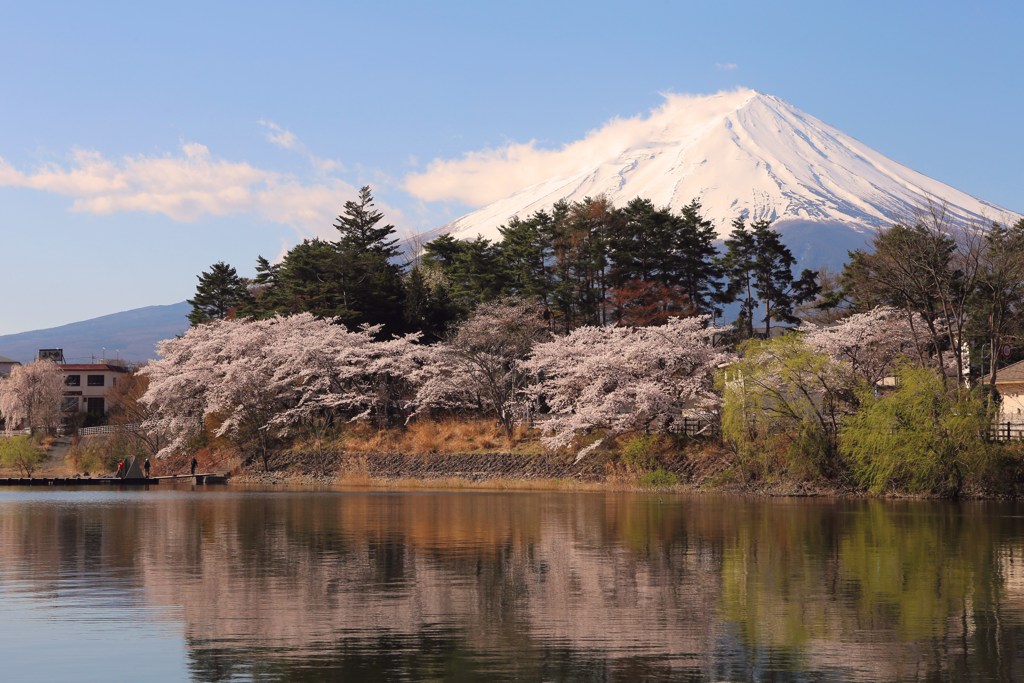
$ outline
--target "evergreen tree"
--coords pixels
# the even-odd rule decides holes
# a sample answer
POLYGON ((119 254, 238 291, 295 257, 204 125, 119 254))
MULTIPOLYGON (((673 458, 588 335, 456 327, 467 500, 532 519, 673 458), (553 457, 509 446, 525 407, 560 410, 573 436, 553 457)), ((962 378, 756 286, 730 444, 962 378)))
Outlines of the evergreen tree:
POLYGON ((193 327, 215 320, 225 319, 240 308, 249 304, 251 300, 246 281, 238 276, 235 268, 223 262, 218 262, 198 276, 198 283, 195 296, 187 301, 193 307, 187 317, 193 327))
POLYGON ((395 259, 401 252, 397 247, 398 241, 394 236, 396 230, 392 224, 378 225, 383 219, 383 213, 375 209, 370 186, 363 186, 359 191, 358 200, 345 202, 342 214, 338 216, 334 225, 340 234, 338 243, 341 250, 359 253, 371 252, 388 260, 395 259))
POLYGON ((754 290, 757 247, 754 234, 747 230, 745 222, 741 216, 733 221, 731 234, 724 242, 725 252, 718 263, 726 280, 726 285, 719 296, 719 302, 724 303, 740 302, 741 308, 735 325, 742 331, 744 338, 753 338, 753 327, 754 313, 759 303, 755 296, 754 290))
POLYGON ((553 313, 556 319, 561 319, 561 329, 568 332, 581 325, 600 325, 607 321, 606 304, 608 285, 608 262, 607 252, 608 234, 614 221, 612 206, 605 200, 587 198, 583 201, 556 207, 554 240, 557 280, 553 313))
POLYGON ((676 222, 677 228, 674 232, 674 237, 672 246, 679 259, 677 283, 688 295, 690 303, 698 314, 719 314, 720 310, 715 304, 720 295, 721 287, 719 283, 722 273, 718 257, 719 253, 716 245, 717 235, 713 223, 701 216, 701 204, 695 198, 691 203, 683 208, 676 222))
POLYGON ((374 208, 373 198, 369 186, 364 186, 359 193, 358 200, 345 202, 343 213, 337 219, 335 225, 341 235, 335 246, 337 251, 336 273, 343 298, 340 305, 352 313, 342 316, 345 323, 354 328, 364 324, 384 324, 386 333, 396 334, 404 329, 404 316, 402 266, 393 261, 399 256, 394 226, 390 224, 379 225, 383 219, 383 214, 374 208))
POLYGON ((443 275, 453 304, 460 319, 464 319, 478 304, 498 300, 508 289, 508 279, 499 247, 485 238, 479 237, 471 241, 457 240, 446 234, 424 245, 423 265, 427 268, 438 268, 443 275))
POLYGON ((406 329, 422 332, 424 342, 433 343, 442 340, 452 323, 458 319, 458 311, 451 300, 443 273, 437 268, 416 266, 411 269, 405 279, 405 293, 404 310, 406 329))
POLYGON ((797 323, 794 310, 797 305, 814 297, 820 291, 814 271, 805 269, 796 280, 791 272, 796 260, 766 219, 753 222, 749 231, 742 216, 733 222, 733 230, 725 241, 726 251, 719 263, 727 283, 718 300, 723 303, 740 302, 742 308, 735 324, 747 339, 754 336, 754 315, 759 306, 763 307, 764 336, 770 336, 772 322, 797 323))
POLYGON ((322 318, 335 318, 356 324, 359 312, 348 290, 350 271, 344 270, 336 244, 318 239, 307 239, 291 249, 274 271, 275 284, 260 297, 267 317, 277 314, 286 315, 308 312, 322 318))
POLYGON ((778 232, 772 229, 770 221, 761 220, 752 224, 756 253, 754 264, 754 285, 764 310, 765 337, 770 336, 771 321, 790 323, 799 322, 794 313, 795 306, 816 296, 820 289, 816 282, 816 272, 805 268, 798 279, 794 279, 792 271, 795 260, 790 250, 782 243, 778 232))
POLYGON ((550 307, 557 283, 554 271, 553 220, 551 214, 542 210, 524 220, 513 217, 506 226, 499 228, 502 238, 500 245, 501 258, 508 277, 509 290, 523 300, 539 301, 546 309, 550 307))

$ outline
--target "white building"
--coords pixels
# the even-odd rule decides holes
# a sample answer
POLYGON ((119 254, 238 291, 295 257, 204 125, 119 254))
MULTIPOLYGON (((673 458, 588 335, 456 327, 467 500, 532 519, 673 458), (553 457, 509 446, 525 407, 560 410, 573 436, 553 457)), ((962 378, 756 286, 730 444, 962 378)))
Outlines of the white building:
POLYGON ((108 394, 117 386, 118 381, 128 376, 130 371, 126 367, 104 363, 98 364, 63 364, 59 366, 64 376, 63 413, 84 413, 88 418, 99 419, 106 415, 109 410, 108 394))
POLYGON ((1024 360, 997 370, 995 386, 1001 397, 1001 414, 998 421, 1024 424, 1024 360))

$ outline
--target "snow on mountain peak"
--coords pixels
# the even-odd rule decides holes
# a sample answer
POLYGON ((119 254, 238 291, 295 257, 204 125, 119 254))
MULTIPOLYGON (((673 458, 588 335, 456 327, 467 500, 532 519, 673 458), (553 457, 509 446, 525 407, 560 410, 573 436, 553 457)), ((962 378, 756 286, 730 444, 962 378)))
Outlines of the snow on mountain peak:
POLYGON ((860 230, 882 227, 909 218, 932 205, 945 205, 948 216, 957 221, 1002 220, 1012 213, 975 198, 903 166, 776 97, 746 88, 704 96, 666 94, 664 104, 645 117, 617 119, 558 150, 539 149, 532 143, 467 155, 463 160, 434 162, 426 173, 412 177, 406 186, 423 199, 446 196, 486 205, 442 228, 457 237, 500 239, 498 228, 514 216, 524 217, 564 199, 570 202, 603 195, 620 207, 638 195, 677 210, 697 198, 721 235, 728 232, 733 218, 772 219, 781 227, 788 221, 841 224, 860 230))

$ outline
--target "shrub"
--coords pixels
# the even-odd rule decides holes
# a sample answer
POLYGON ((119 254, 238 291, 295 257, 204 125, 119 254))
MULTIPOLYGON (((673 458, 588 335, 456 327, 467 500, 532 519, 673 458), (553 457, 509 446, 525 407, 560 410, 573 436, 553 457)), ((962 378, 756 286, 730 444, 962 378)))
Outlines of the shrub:
POLYGON ((663 468, 658 468, 643 475, 640 479, 641 485, 656 488, 675 486, 678 482, 678 478, 675 474, 668 471, 663 468))
POLYGON ((99 438, 81 440, 70 448, 65 458, 65 462, 74 470, 79 472, 100 473, 113 471, 117 460, 119 456, 114 454, 118 452, 112 449, 106 439, 99 438))
POLYGON ((898 389, 879 398, 864 396, 862 410, 847 420, 841 432, 841 451, 850 459, 855 477, 864 486, 876 492, 891 490, 958 496, 967 480, 976 478, 987 470, 991 450, 983 437, 990 421, 980 394, 955 386, 945 387, 941 377, 932 370, 907 366, 898 371, 898 389))
POLYGON ((770 341, 750 341, 744 346, 742 359, 728 368, 719 379, 719 387, 723 394, 722 429, 724 440, 738 456, 738 463, 748 476, 767 478, 778 470, 799 478, 836 477, 842 474, 837 451, 837 435, 840 422, 851 409, 852 383, 856 381, 842 366, 824 354, 811 351, 802 341, 799 335, 790 334, 770 341))
POLYGON ((36 445, 29 436, 22 435, 4 438, 0 437, 0 461, 4 466, 18 469, 28 477, 31 477, 36 468, 46 457, 45 451, 36 445))
POLYGON ((649 434, 640 434, 632 437, 623 445, 620 454, 620 459, 631 469, 635 472, 649 472, 656 467, 658 458, 665 446, 663 439, 657 435, 649 434))

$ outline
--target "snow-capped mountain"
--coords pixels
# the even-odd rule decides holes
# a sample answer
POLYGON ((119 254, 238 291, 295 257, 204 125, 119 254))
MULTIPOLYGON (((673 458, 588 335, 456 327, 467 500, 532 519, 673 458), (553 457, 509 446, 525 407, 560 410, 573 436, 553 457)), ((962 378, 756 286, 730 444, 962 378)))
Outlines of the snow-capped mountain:
POLYGON ((793 228, 810 237, 809 227, 820 226, 823 234, 840 228, 860 232, 908 220, 931 206, 944 206, 948 220, 965 222, 1016 219, 1018 215, 973 197, 901 165, 778 98, 748 89, 702 97, 669 96, 665 105, 635 124, 631 135, 606 139, 603 147, 578 169, 546 179, 449 223, 440 230, 461 238, 485 237, 500 240, 498 228, 514 216, 525 217, 562 199, 573 201, 604 195, 619 207, 638 196, 677 210, 697 197, 721 236, 728 233, 733 218, 770 219, 783 234, 793 228))

